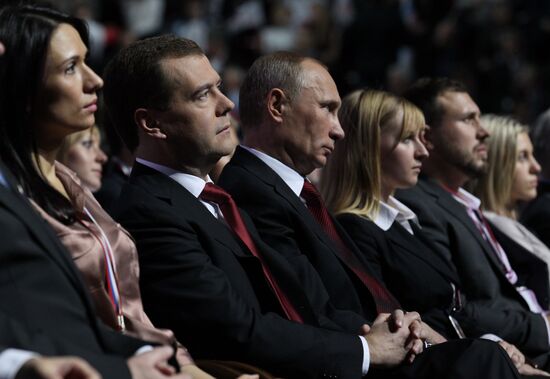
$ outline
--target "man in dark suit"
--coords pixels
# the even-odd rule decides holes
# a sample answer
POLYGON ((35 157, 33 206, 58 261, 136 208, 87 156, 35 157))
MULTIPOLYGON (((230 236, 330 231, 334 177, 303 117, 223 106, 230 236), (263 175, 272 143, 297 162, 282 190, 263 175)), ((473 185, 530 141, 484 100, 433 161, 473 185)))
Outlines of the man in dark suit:
MULTIPOLYGON (((334 310, 318 277, 307 261, 299 258, 293 266, 263 242, 246 214, 238 210, 233 201, 224 191, 210 183, 208 174, 219 159, 233 150, 228 114, 234 105, 220 91, 220 79, 201 49, 192 41, 167 35, 138 42, 121 51, 108 65, 105 75, 105 98, 109 113, 129 148, 136 151, 137 159, 129 182, 123 189, 116 215, 136 239, 140 258, 143 300, 148 313, 160 326, 169 326, 196 357, 213 357, 244 360, 291 377, 330 377, 357 378, 366 373, 376 376, 376 367, 400 367, 383 373, 389 377, 402 374, 420 377, 447 373, 447 367, 431 361, 428 353, 419 355, 418 336, 423 331, 415 313, 405 315, 399 311, 378 317, 371 327, 365 326, 359 331, 363 318, 351 312, 334 310), (414 365, 398 365, 408 357, 414 359, 414 365), (335 314, 348 314, 347 321, 335 314), (301 266, 300 277, 294 269, 301 266)), ((475 352, 490 365, 496 365, 503 376, 515 375, 506 356, 491 346, 464 341, 456 360, 475 352)), ((432 349, 446 355, 455 348, 443 344, 432 349)))
POLYGON ((164 378, 166 376, 154 366, 164 367, 173 350, 168 347, 135 356, 133 355, 147 343, 123 335, 107 328, 99 323, 79 273, 69 256, 49 227, 17 192, 6 170, 1 166, 0 203, 0 229, 4 238, 0 250, 0 299, 0 313, 3 321, 17 320, 19 327, 10 325, 11 334, 1 333, 0 344, 32 351, 47 355, 74 355, 84 358, 105 377, 130 378, 164 378), (25 340, 24 335, 31 336, 25 340))
MULTIPOLYGON (((455 265, 461 278, 464 291, 469 300, 483 303, 489 310, 483 319, 490 321, 487 326, 495 334, 518 346, 527 356, 536 357, 539 365, 546 366, 549 348, 548 321, 539 305, 548 295, 548 288, 539 288, 538 294, 528 289, 521 280, 525 273, 514 271, 514 254, 520 255, 523 260, 530 259, 525 252, 510 248, 504 237, 499 242, 497 232, 484 220, 479 209, 479 200, 461 188, 468 181, 484 173, 487 156, 487 148, 484 142, 488 134, 479 121, 480 111, 462 84, 446 79, 420 79, 405 95, 424 112, 429 129, 426 133, 426 145, 431 155, 423 162, 422 175, 417 186, 412 189, 398 192, 397 197, 416 213, 425 234, 437 245, 439 252, 455 265)), ((531 267, 529 276, 539 275, 546 279, 545 272, 537 273, 536 269, 544 266, 522 262, 522 267, 531 267)))
POLYGON ((52 341, 42 333, 35 333, 31 335, 21 323, 0 312, 0 379, 29 379, 33 378, 44 379, 69 378, 82 379, 100 379, 99 373, 86 362, 80 358, 74 357, 45 357, 39 356, 34 352, 39 350, 43 353, 55 354, 52 341))

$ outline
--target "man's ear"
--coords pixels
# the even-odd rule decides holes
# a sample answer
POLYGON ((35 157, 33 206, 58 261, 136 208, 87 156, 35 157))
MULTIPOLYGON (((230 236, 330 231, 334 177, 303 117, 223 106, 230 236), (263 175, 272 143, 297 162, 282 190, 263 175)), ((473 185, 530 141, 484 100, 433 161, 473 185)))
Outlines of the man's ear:
POLYGON ((269 91, 267 98, 267 103, 268 113, 271 119, 279 123, 281 123, 283 119, 284 108, 287 106, 288 100, 283 90, 278 88, 274 88, 269 91))
POLYGON ((138 108, 134 113, 134 120, 136 124, 141 131, 147 135, 152 138, 161 139, 166 139, 166 135, 161 131, 159 122, 155 116, 154 112, 150 110, 143 108, 138 108))
POLYGON ((434 134, 432 128, 428 125, 427 124, 423 134, 422 141, 428 151, 428 152, 432 152, 434 148, 434 145, 433 140, 434 134))

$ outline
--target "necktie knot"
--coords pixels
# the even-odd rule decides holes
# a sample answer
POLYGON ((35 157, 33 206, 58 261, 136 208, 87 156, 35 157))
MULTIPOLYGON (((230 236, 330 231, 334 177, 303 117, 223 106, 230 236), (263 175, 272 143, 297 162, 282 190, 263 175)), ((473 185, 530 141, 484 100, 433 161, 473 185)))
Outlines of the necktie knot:
POLYGON ((230 202, 232 198, 229 193, 228 193, 220 187, 212 183, 206 183, 205 187, 199 196, 202 200, 209 201, 221 205, 230 202))

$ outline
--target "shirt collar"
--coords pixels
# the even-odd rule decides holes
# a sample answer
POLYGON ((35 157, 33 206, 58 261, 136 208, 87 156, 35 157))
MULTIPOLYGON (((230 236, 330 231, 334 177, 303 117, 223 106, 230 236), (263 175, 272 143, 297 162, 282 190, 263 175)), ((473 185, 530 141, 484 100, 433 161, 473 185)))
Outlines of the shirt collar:
POLYGON ((373 221, 378 227, 385 231, 387 231, 396 220, 401 224, 408 222, 413 222, 418 225, 418 219, 416 215, 412 210, 392 196, 390 196, 387 203, 383 202, 380 202, 380 209, 373 221))
POLYGON ((206 181, 196 176, 179 172, 169 167, 152 162, 146 160, 141 158, 136 158, 136 161, 150 168, 160 172, 166 175, 177 182, 190 192, 194 197, 198 198, 207 183, 212 181, 208 175, 206 181))
MULTIPOLYGON (((471 209, 480 210, 481 200, 469 192, 464 189, 459 187, 458 191, 454 192, 448 190, 457 201, 466 207, 471 209)), ((447 187, 442 187, 445 188, 447 187)))
POLYGON ((295 194, 299 197, 301 193, 304 183, 305 178, 293 169, 274 158, 258 150, 245 146, 241 145, 241 147, 257 157, 257 158, 261 160, 280 176, 282 180, 286 183, 295 194))

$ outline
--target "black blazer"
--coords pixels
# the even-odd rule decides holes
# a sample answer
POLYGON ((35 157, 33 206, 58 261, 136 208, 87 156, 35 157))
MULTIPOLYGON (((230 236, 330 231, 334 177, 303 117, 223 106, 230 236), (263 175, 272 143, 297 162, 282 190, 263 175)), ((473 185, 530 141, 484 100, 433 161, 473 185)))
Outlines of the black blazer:
POLYGON ((253 239, 280 285, 301 314, 307 326, 292 322, 281 316, 282 312, 266 282, 259 262, 222 222, 218 220, 186 189, 168 176, 137 163, 128 182, 123 189, 116 213, 118 220, 130 231, 137 243, 140 263, 142 296, 146 312, 158 326, 171 328, 183 344, 189 348, 194 357, 224 359, 236 359, 249 362, 292 377, 311 377, 330 375, 345 378, 361 377, 362 349, 358 336, 359 322, 353 326, 353 331, 346 330, 330 320, 323 311, 311 303, 305 292, 329 299, 322 289, 313 289, 316 278, 309 276, 305 284, 298 279, 287 263, 260 240, 251 221, 243 214, 243 218, 253 239))
POLYGON ((422 239, 420 230, 416 227, 414 236, 408 233, 399 223, 395 222, 388 231, 384 231, 369 219, 353 214, 347 213, 336 216, 338 220, 361 250, 365 252, 366 257, 379 280, 385 283, 387 287, 397 298, 405 310, 421 312, 422 319, 439 332, 448 338, 458 338, 448 319, 448 314, 452 311, 453 303, 453 291, 451 283, 460 288, 459 279, 453 266, 432 250, 422 239))
MULTIPOLYGON (((2 241, 0 245, 0 311, 4 321, 17 320, 18 335, 3 339, 0 343, 31 350, 45 354, 68 355, 76 355, 88 360, 105 378, 131 378, 126 363, 126 358, 130 357, 144 343, 111 330, 99 323, 80 275, 68 253, 62 246, 53 232, 43 219, 37 215, 28 202, 13 190, 8 190, 4 185, 0 185, 0 233, 2 241), (29 338, 21 338, 23 332, 29 338)), ((6 169, 0 166, 3 176, 9 180, 6 169)), ((1 335, 6 336, 5 330, 1 335)))
MULTIPOLYGON (((263 239, 281 254, 292 264, 297 260, 306 256, 318 271, 331 296, 331 301, 343 309, 362 310, 369 317, 373 318, 376 312, 373 300, 369 292, 353 273, 346 270, 339 259, 334 245, 301 201, 275 172, 252 154, 241 148, 237 148, 235 155, 222 172, 219 182, 252 217, 263 239)), ((495 347, 492 342, 487 345, 486 341, 454 340, 431 348, 416 358, 412 365, 401 365, 391 371, 371 369, 367 377, 372 378, 442 378, 457 375, 454 370, 461 372, 458 376, 472 378, 486 378, 514 375, 508 367, 493 375, 492 367, 503 365, 510 366, 508 359, 499 354, 488 361, 483 370, 477 369, 478 359, 483 359, 487 349, 492 351, 495 347), (453 365, 458 358, 462 363, 453 365)), ((347 246, 370 268, 367 261, 339 224, 334 222, 347 246)))
POLYGON ((546 326, 542 316, 529 311, 527 304, 507 279, 499 261, 468 215, 464 207, 459 203, 445 190, 429 178, 422 177, 414 188, 397 192, 397 198, 408 206, 417 214, 423 231, 434 243, 439 253, 454 264, 460 277, 463 290, 470 303, 479 303, 484 305, 477 311, 486 313, 479 319, 492 321, 487 325, 487 330, 494 330, 493 333, 516 345, 526 353, 532 355, 542 354, 549 350, 548 337, 546 326))
MULTIPOLYGON (((373 298, 368 290, 355 274, 346 267, 339 257, 336 246, 314 218, 301 200, 272 169, 259 159, 244 149, 238 147, 232 160, 225 166, 218 183, 229 192, 240 206, 250 214, 262 238, 290 262, 305 256, 315 268, 321 277, 333 303, 339 308, 352 310, 363 315, 372 321, 376 316, 376 309, 373 298)), ((335 219, 335 225, 345 244, 361 260, 361 254, 335 219)))
POLYGON ((538 193, 537 198, 530 202, 525 208, 521 214, 520 221, 527 227, 543 242, 548 246, 550 246, 550 182, 542 180, 538 187, 538 193))

